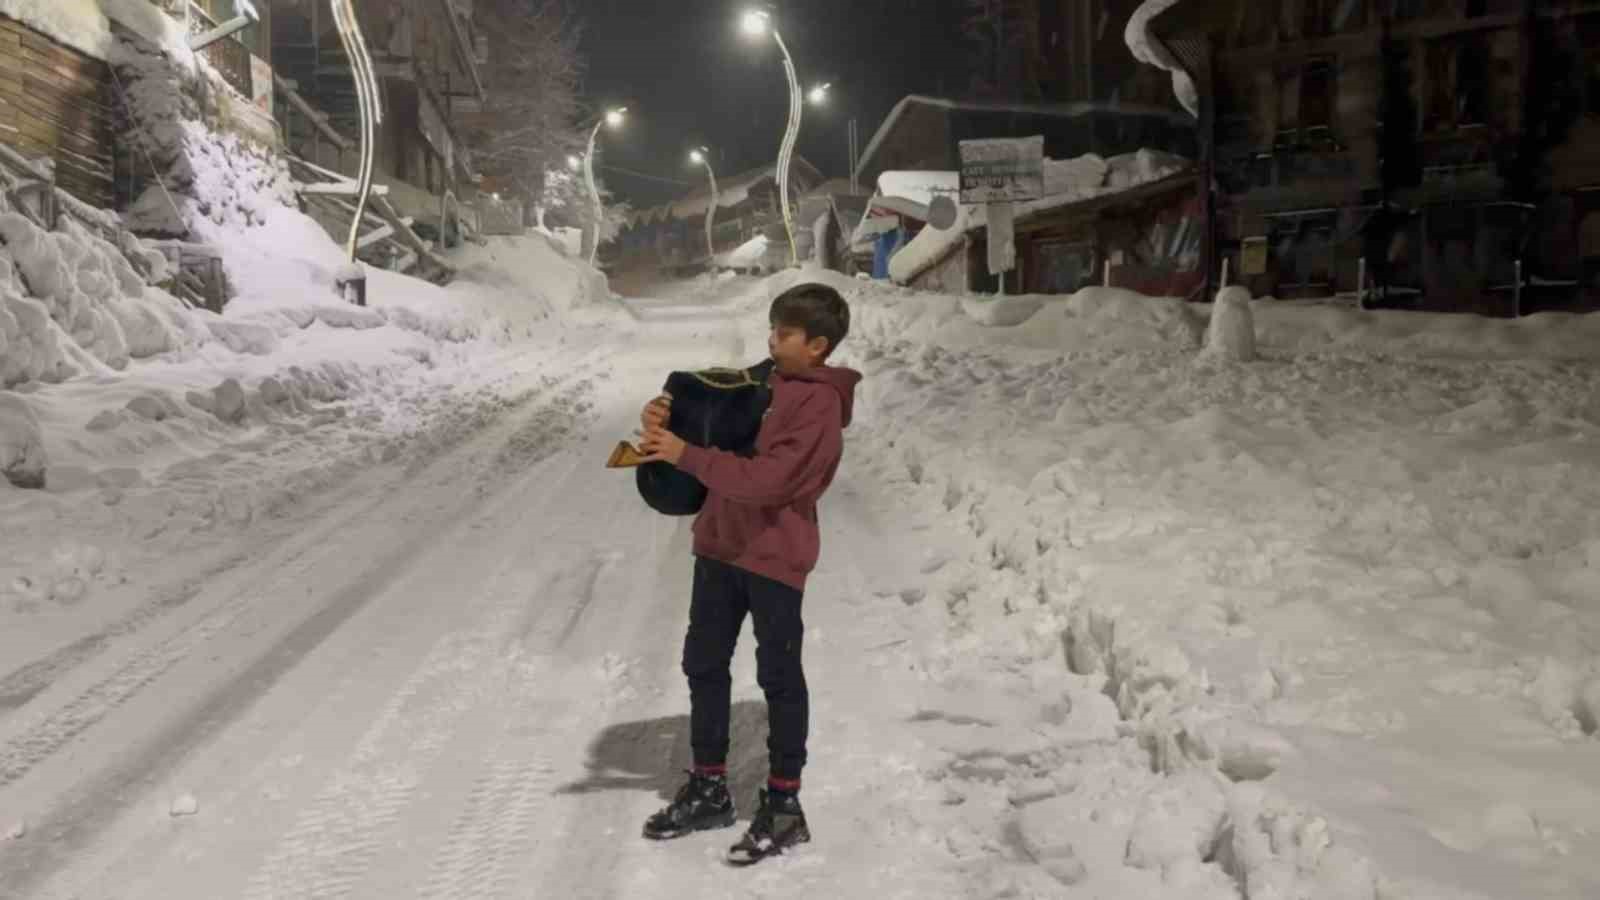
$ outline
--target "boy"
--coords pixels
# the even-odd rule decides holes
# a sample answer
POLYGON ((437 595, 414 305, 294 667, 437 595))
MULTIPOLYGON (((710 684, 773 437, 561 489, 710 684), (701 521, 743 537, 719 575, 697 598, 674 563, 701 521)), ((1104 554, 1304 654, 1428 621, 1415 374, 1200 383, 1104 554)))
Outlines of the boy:
POLYGON ((644 408, 642 449, 651 461, 667 461, 703 482, 709 494, 693 526, 695 563, 689 626, 684 644, 683 669, 691 690, 691 741, 695 767, 671 804, 646 820, 644 836, 663 840, 735 823, 736 812, 726 784, 731 682, 729 666, 745 613, 751 614, 757 643, 758 681, 767 699, 769 725, 769 780, 746 836, 728 852, 730 863, 749 864, 811 838, 798 798, 808 730, 808 694, 801 661, 803 589, 820 551, 817 502, 832 481, 842 457, 842 431, 850 422, 859 372, 824 364, 849 329, 849 307, 836 290, 810 283, 785 291, 770 305, 769 351, 774 364, 771 403, 761 424, 753 457, 689 445, 665 428, 672 398, 659 396, 644 408))

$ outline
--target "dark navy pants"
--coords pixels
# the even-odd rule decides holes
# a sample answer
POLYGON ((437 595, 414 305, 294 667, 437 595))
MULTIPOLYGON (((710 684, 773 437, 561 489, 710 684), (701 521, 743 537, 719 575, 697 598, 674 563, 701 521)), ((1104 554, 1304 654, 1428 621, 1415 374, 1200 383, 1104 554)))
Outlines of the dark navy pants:
POLYGON ((730 665, 746 613, 752 619, 757 645, 757 678, 768 705, 770 776, 783 779, 799 779, 806 760, 809 702, 802 662, 803 625, 801 615, 802 591, 781 583, 714 560, 696 557, 690 617, 683 653, 683 668, 691 691, 691 743, 696 766, 726 765, 729 748, 731 689, 730 665))

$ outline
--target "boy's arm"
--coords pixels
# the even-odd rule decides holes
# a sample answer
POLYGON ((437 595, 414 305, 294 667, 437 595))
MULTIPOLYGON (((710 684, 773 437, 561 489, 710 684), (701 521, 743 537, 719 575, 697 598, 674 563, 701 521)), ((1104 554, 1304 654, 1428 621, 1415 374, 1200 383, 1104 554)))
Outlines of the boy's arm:
POLYGON ((685 448, 676 466, 697 479, 709 489, 737 503, 759 506, 781 506, 820 489, 830 469, 842 456, 842 428, 838 396, 830 390, 814 394, 801 402, 794 413, 794 425, 779 435, 769 450, 749 459, 729 452, 690 445, 685 448))

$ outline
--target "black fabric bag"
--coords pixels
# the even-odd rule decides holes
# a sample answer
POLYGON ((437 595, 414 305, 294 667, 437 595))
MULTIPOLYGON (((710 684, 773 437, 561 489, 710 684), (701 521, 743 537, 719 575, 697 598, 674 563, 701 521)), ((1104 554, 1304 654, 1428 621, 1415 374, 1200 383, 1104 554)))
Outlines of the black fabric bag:
MULTIPOLYGON (((662 390, 673 398, 667 429, 689 444, 752 456, 757 435, 771 399, 770 376, 775 365, 771 359, 746 369, 721 368, 670 374, 662 390)), ((708 491, 696 478, 665 462, 646 463, 636 468, 636 484, 641 496, 651 508, 665 515, 683 516, 699 513, 708 491)))

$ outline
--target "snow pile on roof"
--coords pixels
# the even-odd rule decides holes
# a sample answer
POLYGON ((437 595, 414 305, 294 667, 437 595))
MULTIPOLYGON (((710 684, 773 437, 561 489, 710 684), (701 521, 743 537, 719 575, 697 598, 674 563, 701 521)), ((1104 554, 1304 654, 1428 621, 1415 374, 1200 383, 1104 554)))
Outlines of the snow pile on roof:
POLYGON ((763 264, 769 252, 770 240, 763 234, 758 234, 733 250, 719 256, 717 265, 727 268, 752 268, 763 264))
POLYGON ((193 58, 181 23, 163 13, 149 0, 0 0, 0 14, 17 20, 63 44, 100 60, 113 61, 119 58, 119 43, 113 32, 112 22, 119 24, 187 64, 192 64, 193 58))
POLYGON ((960 172, 936 171, 885 171, 879 177, 878 193, 884 197, 895 197, 905 199, 926 207, 938 196, 949 196, 952 200, 957 199, 960 189, 960 172))
MULTIPOLYGON (((1046 197, 1016 204, 1015 213, 1018 220, 1077 202, 1123 191, 1172 176, 1189 167, 1189 161, 1176 155, 1142 148, 1137 152, 1104 159, 1094 153, 1068 160, 1045 159, 1043 169, 1046 197)), ((983 205, 958 204, 958 219, 950 229, 926 228, 890 259, 889 277, 897 283, 907 283, 941 260, 962 241, 967 233, 987 226, 987 211, 983 205)), ((959 173, 918 173, 954 176, 959 187, 959 173)))
POLYGON ((1177 4, 1180 0, 1145 0, 1131 16, 1124 33, 1125 41, 1135 59, 1171 73, 1175 95, 1184 108, 1192 115, 1199 117, 1199 93, 1194 81, 1177 60, 1164 45, 1150 34, 1149 25, 1154 18, 1177 4))

